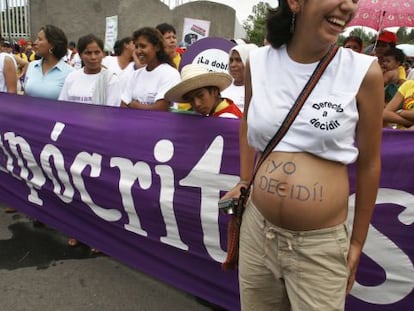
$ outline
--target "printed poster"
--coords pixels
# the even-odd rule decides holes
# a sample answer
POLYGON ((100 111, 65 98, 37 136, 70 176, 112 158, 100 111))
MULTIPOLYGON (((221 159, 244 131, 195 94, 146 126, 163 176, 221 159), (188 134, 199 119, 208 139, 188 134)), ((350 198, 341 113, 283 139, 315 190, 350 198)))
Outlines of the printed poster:
POLYGON ((106 26, 105 35, 104 50, 107 51, 111 52, 113 51, 113 47, 117 39, 118 35, 118 16, 112 16, 110 17, 106 17, 106 26))
POLYGON ((183 36, 182 41, 186 43, 188 47, 189 46, 190 46, 195 42, 201 39, 205 38, 209 36, 210 21, 188 18, 184 18, 183 32, 183 36))

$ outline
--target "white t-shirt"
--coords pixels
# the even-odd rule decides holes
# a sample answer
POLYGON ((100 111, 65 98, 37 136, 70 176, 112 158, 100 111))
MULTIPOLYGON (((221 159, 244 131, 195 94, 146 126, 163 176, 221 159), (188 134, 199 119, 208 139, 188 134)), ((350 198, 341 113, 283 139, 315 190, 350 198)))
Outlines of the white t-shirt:
MULTIPOLYGON (((286 134, 274 149, 274 151, 291 152, 306 152, 322 158, 347 164, 354 162, 358 155, 358 150, 354 143, 355 131, 359 117, 356 96, 363 80, 371 64, 376 60, 374 57, 354 52, 350 49, 340 47, 337 53, 321 77, 286 134)), ((285 45, 277 49, 268 46, 253 50, 250 54, 250 64, 252 87, 252 95, 247 116, 249 145, 258 150, 262 151, 278 129, 317 65, 317 63, 305 64, 297 63, 289 57, 285 45)))
POLYGON ((134 62, 130 62, 124 69, 121 68, 118 62, 118 57, 116 56, 105 56, 102 61, 102 65, 103 65, 113 72, 119 77, 122 89, 122 93, 124 91, 128 83, 128 81, 130 77, 135 70, 134 66, 134 62))
POLYGON ((78 69, 82 68, 82 61, 80 57, 79 53, 77 53, 73 55, 72 59, 69 59, 68 64, 69 64, 76 69, 78 69))
POLYGON ((407 80, 414 80, 414 69, 412 68, 411 68, 407 76, 407 80))
POLYGON ((221 92, 221 96, 224 98, 228 98, 232 100, 243 113, 244 109, 245 89, 244 85, 240 86, 236 86, 233 82, 229 87, 225 89, 221 92))
POLYGON ((109 106, 120 106, 121 100, 121 88, 119 78, 112 72, 108 77, 108 81, 104 82, 105 85, 101 88, 106 91, 105 96, 106 99, 104 103, 95 103, 93 97, 96 87, 99 85, 98 80, 104 78, 104 70, 96 74, 85 74, 83 68, 74 71, 69 74, 66 79, 60 94, 59 100, 70 101, 88 104, 97 104, 109 106))
POLYGON ((163 99, 166 92, 172 87, 179 83, 181 79, 178 70, 172 67, 171 65, 163 63, 161 64, 151 71, 147 70, 146 66, 138 69, 133 72, 128 82, 127 88, 125 90, 122 95, 122 101, 128 104, 133 100, 136 100, 144 104, 152 105, 157 101, 163 99))
POLYGON ((4 71, 4 61, 6 57, 10 57, 12 60, 15 66, 15 67, 17 71, 17 65, 15 60, 13 56, 7 53, 3 52, 1 52, 0 55, 0 92, 7 92, 7 88, 5 80, 4 71))

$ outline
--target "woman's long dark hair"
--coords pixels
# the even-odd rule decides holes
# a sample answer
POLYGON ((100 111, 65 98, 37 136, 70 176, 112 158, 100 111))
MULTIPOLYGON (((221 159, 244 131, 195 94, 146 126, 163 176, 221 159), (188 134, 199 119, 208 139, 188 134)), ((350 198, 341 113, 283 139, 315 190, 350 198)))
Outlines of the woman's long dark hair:
POLYGON ((277 48, 287 43, 291 40, 293 34, 291 31, 291 26, 293 14, 286 0, 279 0, 279 5, 276 9, 270 8, 268 10, 268 16, 266 22, 266 29, 267 33, 266 40, 270 43, 272 47, 277 48))

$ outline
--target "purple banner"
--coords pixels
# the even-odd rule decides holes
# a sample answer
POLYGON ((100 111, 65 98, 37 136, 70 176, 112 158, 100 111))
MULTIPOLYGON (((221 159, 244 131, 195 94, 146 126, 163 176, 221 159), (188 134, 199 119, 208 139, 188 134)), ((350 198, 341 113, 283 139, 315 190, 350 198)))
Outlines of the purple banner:
MULTIPOLYGON (((238 120, 202 117, 193 115, 143 111, 59 102, 0 93, 0 201, 9 205, 65 233, 101 250, 127 264, 190 293, 231 310, 239 310, 237 276, 235 272, 222 272, 220 265, 225 258, 227 217, 218 213, 217 202, 220 196, 238 180, 238 120)), ((414 166, 414 133, 406 131, 384 131, 383 156, 383 173, 374 216, 354 288, 347 302, 347 310, 410 310, 414 302, 414 243, 412 243, 414 215, 414 178, 411 171, 414 166)), ((350 170, 352 192, 355 180, 352 166, 350 170)), ((351 193, 350 219, 353 214, 351 193)))

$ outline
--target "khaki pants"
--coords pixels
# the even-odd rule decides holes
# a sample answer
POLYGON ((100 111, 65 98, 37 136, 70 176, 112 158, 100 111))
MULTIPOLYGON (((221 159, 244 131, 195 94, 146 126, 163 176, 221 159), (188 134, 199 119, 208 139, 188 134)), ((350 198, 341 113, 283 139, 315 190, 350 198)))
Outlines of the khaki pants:
POLYGON ((334 227, 308 231, 292 231, 277 227, 267 222, 250 200, 244 214, 240 236, 239 279, 242 310, 263 311, 270 310, 321 311, 344 310, 347 280, 349 273, 347 265, 347 257, 349 246, 349 236, 345 223, 334 227))

